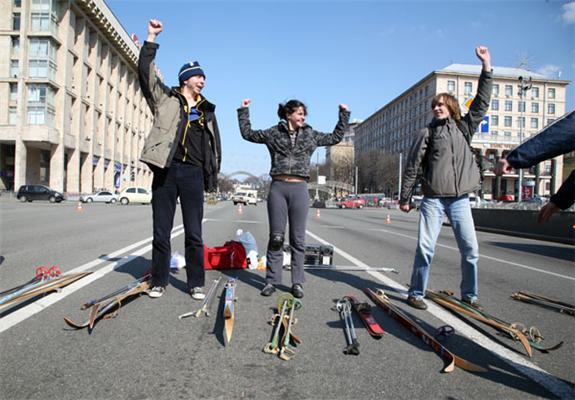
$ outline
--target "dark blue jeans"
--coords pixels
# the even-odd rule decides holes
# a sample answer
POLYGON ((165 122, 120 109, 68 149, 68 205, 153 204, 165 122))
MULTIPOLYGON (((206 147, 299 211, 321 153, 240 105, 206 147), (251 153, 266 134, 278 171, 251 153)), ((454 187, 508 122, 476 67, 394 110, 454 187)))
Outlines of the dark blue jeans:
POLYGON ((155 170, 152 186, 153 232, 152 271, 152 286, 167 286, 169 281, 169 273, 171 254, 171 245, 170 241, 177 201, 179 196, 182 213, 185 235, 185 252, 187 283, 188 289, 196 287, 203 287, 205 282, 204 261, 204 253, 202 235, 202 227, 204 192, 203 172, 201 168, 192 165, 174 161, 169 168, 155 170))

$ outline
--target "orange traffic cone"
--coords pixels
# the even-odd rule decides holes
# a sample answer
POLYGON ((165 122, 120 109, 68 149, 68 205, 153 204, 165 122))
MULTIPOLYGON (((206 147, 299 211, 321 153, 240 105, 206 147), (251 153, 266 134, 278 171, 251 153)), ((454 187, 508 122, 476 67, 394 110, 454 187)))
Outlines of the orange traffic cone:
POLYGON ((316 218, 320 218, 320 210, 318 207, 316 210, 316 218))
POLYGON ((392 223, 391 222, 391 219, 389 214, 387 214, 385 219, 385 223, 388 224, 392 223))
POLYGON ((78 202, 78 204, 76 208, 77 213, 78 212, 82 212, 83 210, 82 202, 78 202))

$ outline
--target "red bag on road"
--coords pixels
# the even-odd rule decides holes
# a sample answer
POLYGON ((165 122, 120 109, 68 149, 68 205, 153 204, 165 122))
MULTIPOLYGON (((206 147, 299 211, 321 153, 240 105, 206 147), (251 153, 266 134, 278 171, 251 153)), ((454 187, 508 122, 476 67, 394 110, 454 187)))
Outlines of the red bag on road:
POLYGON ((217 269, 243 269, 247 268, 247 260, 244 246, 240 242, 232 241, 228 241, 222 246, 211 248, 204 246, 204 270, 217 269))

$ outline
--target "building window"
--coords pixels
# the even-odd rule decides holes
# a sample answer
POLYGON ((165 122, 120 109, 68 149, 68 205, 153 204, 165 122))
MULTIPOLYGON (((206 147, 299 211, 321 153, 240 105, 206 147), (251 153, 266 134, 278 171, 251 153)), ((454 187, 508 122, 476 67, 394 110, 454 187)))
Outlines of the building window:
POLYGON ((492 137, 493 135, 494 137, 498 136, 498 131, 496 130, 491 130, 490 132, 492 137))
POLYGON ((491 109, 494 111, 498 111, 499 109, 499 100, 492 100, 491 105, 491 109))
POLYGON ((505 96, 508 97, 512 97, 513 95, 513 86, 511 85, 505 85, 505 96))
POLYGON ((532 95, 532 99, 538 99, 539 97, 539 87, 532 87, 531 91, 532 95))
POLYGON ((535 102, 532 103, 531 112, 534 113, 539 113, 539 103, 535 102))
POLYGON ((537 129, 539 128, 538 119, 539 118, 531 118, 531 128, 533 129, 537 129))
POLYGON ((19 13, 13 13, 12 26, 12 30, 16 31, 20 30, 20 22, 21 14, 19 13))
POLYGON ((549 125, 555 121, 555 119, 547 119, 547 125, 549 125))
POLYGON ((521 112, 525 112, 525 102, 523 101, 519 101, 518 104, 518 111, 521 112))
POLYGON ((492 115, 491 118, 491 126, 495 126, 495 127, 499 125, 499 117, 496 115, 492 115))
POLYGON ((517 120, 517 127, 521 128, 525 128, 525 117, 518 117, 517 120))
POLYGON ((447 83, 447 90, 450 94, 451 93, 455 92, 455 81, 451 80, 448 80, 447 83))
POLYGON ((12 36, 11 39, 11 54, 14 55, 18 55, 20 52, 20 38, 17 36, 12 36))
POLYGON ((13 3, 14 7, 16 8, 20 8, 21 6, 21 0, 14 0, 13 3))
POLYGON ((492 96, 494 97, 498 97, 499 95, 499 84, 493 84, 492 89, 492 96))
POLYGON ((49 39, 45 38, 31 38, 30 43, 29 54, 36 58, 40 57, 41 58, 47 58, 49 54, 50 48, 50 43, 49 39))
POLYGON ((512 132, 510 131, 504 131, 504 136, 506 137, 510 137, 512 136, 512 132))
POLYGON ((42 13, 33 12, 31 15, 31 30, 35 32, 44 32, 49 31, 50 16, 49 13, 42 13))
POLYGON ((548 114, 555 114, 555 104, 553 103, 549 103, 548 106, 548 114))
POLYGON ((505 116, 504 119, 504 126, 507 127, 512 127, 512 117, 510 116, 505 116))
POLYGON ((32 0, 31 10, 49 11, 50 9, 50 4, 51 0, 32 0))
POLYGON ((28 124, 35 125, 41 125, 45 123, 45 107, 41 106, 38 107, 36 106, 32 107, 28 107, 28 114, 27 116, 28 124))
POLYGON ((10 108, 9 106, 8 123, 10 125, 16 125, 17 119, 17 107, 15 107, 11 106, 10 108))
POLYGON ((555 88, 548 88, 548 99, 555 99, 556 92, 555 88))
POLYGON ((17 95, 18 87, 16 83, 11 83, 9 84, 10 88, 10 101, 16 101, 17 99, 17 95))
POLYGON ((465 82, 464 85, 464 95, 469 96, 473 95, 472 94, 472 82, 465 82))
POLYGON ((19 61, 17 60, 11 60, 10 65, 10 75, 11 77, 16 78, 19 76, 19 61))
POLYGON ((48 61, 46 60, 30 60, 29 65, 29 77, 32 78, 47 78, 48 76, 48 61))
POLYGON ((505 111, 511 112, 512 110, 512 101, 510 100, 506 100, 505 103, 505 111))

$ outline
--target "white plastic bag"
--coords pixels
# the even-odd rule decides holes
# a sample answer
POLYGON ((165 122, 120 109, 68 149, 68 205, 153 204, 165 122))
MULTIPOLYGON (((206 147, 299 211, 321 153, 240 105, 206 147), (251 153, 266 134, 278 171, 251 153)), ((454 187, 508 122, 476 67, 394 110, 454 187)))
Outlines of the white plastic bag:
POLYGON ((244 247, 249 259, 250 251, 254 251, 257 257, 258 252, 257 245, 256 241, 253 235, 248 231, 244 232, 242 229, 238 229, 236 233, 235 241, 240 242, 244 247))
POLYGON ((170 269, 175 272, 176 272, 183 268, 186 264, 184 256, 180 255, 177 251, 172 254, 170 262, 170 269))

